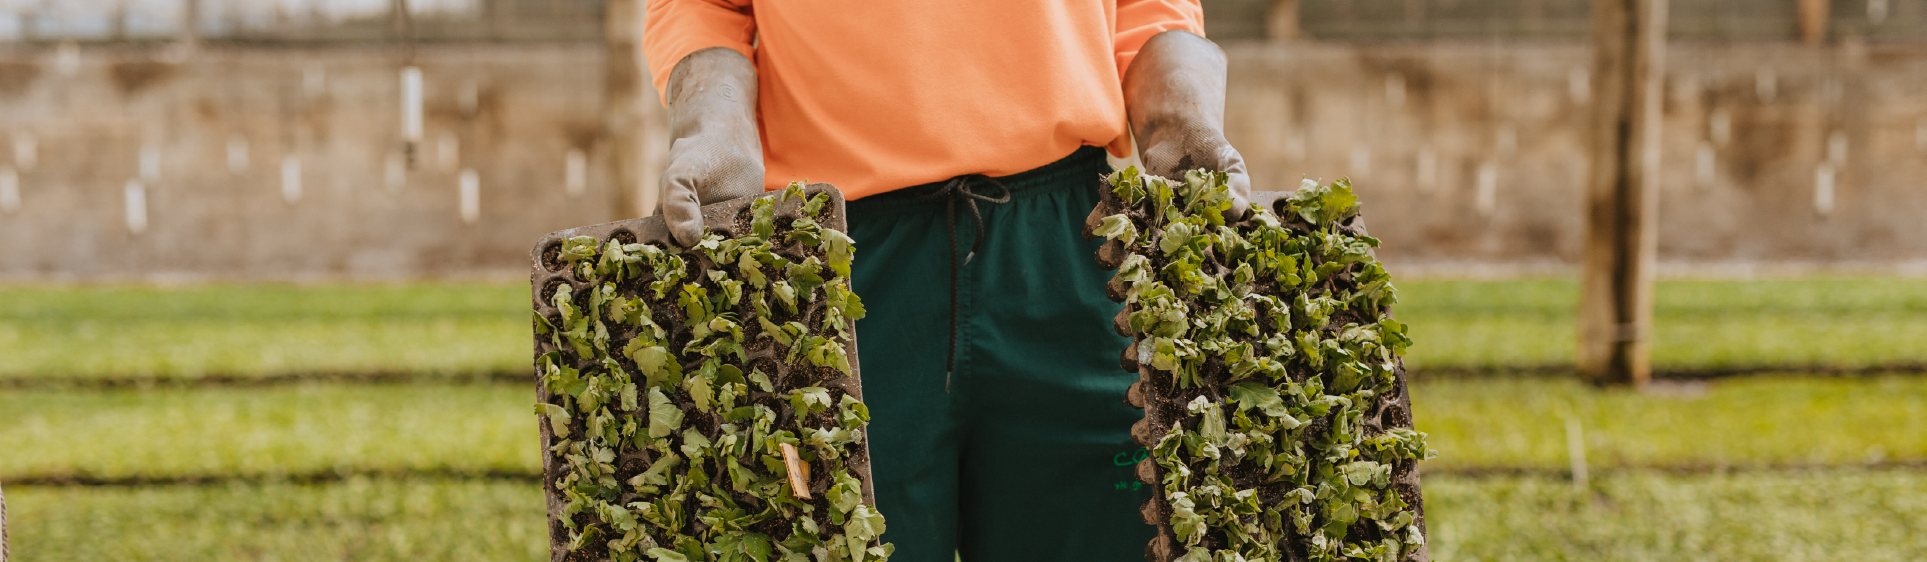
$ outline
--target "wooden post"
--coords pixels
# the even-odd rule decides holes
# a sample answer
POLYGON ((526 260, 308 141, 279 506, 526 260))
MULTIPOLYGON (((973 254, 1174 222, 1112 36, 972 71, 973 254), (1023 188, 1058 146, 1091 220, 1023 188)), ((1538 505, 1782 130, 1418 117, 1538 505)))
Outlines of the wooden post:
POLYGON ((611 183, 613 187, 613 220, 647 216, 655 213, 656 199, 655 179, 648 176, 648 159, 645 129, 647 119, 646 104, 657 104, 647 80, 641 51, 644 8, 642 0, 607 0, 605 21, 605 83, 603 120, 604 136, 607 141, 611 183))
POLYGON ((1829 0, 1799 0, 1798 5, 1799 28, 1803 42, 1811 46, 1818 46, 1826 41, 1828 31, 1830 11, 1829 0))
POLYGON ((1644 385, 1650 378, 1650 348, 1660 153, 1660 136, 1667 0, 1594 0, 1593 116, 1590 125, 1587 228, 1581 295, 1579 365, 1584 376, 1595 384, 1644 385))
POLYGON ((1267 38, 1273 41, 1293 41, 1305 38, 1300 24, 1300 0, 1272 0, 1266 23, 1267 38))

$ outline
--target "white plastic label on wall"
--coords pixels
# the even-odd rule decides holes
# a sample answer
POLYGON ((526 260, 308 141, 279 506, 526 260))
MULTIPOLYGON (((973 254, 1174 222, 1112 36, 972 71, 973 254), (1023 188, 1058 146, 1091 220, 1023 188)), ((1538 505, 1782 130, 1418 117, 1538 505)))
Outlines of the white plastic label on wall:
POLYGON ((585 153, 579 148, 570 148, 565 157, 565 185, 567 194, 572 197, 579 196, 587 189, 587 159, 585 153))
POLYGON ((477 172, 473 169, 465 168, 460 172, 459 181, 460 215, 464 223, 472 224, 477 222, 480 216, 479 195, 479 178, 477 172))
POLYGON ((144 232, 148 225, 146 188, 140 179, 136 178, 128 181, 124 188, 124 213, 125 223, 129 231, 134 234, 140 234, 144 232))
POLYGON ((411 66, 402 68, 400 76, 402 100, 401 101, 402 133, 404 140, 411 142, 420 142, 423 134, 423 95, 422 74, 419 67, 411 66))

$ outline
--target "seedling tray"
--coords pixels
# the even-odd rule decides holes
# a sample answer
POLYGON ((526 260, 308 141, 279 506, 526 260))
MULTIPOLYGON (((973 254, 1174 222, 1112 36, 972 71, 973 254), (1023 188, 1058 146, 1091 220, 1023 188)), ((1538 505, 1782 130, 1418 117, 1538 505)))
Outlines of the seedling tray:
POLYGON ((660 216, 562 230, 545 236, 531 252, 537 395, 552 560, 817 560, 874 560, 887 557, 890 546, 876 544, 884 523, 875 511, 854 328, 863 308, 848 290, 850 248, 843 197, 829 184, 793 185, 787 190, 705 206, 701 213, 710 235, 694 249, 678 249, 660 216))
POLYGON ((1156 491, 1141 509, 1145 521, 1160 530, 1145 550, 1148 561, 1295 560, 1429 561, 1417 462, 1429 457, 1422 434, 1414 431, 1401 354, 1410 341, 1389 312, 1396 295, 1371 249, 1379 243, 1367 235, 1348 181, 1322 186, 1309 181, 1297 192, 1255 192, 1244 220, 1226 223, 1221 210, 1229 207, 1224 174, 1193 171, 1179 181, 1140 175, 1133 167, 1108 177, 1102 200, 1086 221, 1086 235, 1109 237, 1096 256, 1102 267, 1119 270, 1106 288, 1111 299, 1128 304, 1115 320, 1115 329, 1134 340, 1121 356, 1121 366, 1141 378, 1129 388, 1127 402, 1146 411, 1132 435, 1153 453, 1137 465, 1137 477, 1156 491))

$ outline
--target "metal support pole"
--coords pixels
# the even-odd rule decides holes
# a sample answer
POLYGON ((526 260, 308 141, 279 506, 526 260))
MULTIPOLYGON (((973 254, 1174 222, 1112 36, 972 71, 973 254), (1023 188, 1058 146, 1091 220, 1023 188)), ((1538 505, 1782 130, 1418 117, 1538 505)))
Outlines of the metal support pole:
POLYGON ((1594 0, 1594 44, 1593 117, 1590 127, 1587 226, 1581 295, 1579 365, 1584 376, 1595 384, 1643 385, 1651 378, 1650 351, 1660 154, 1660 139, 1667 0, 1594 0))

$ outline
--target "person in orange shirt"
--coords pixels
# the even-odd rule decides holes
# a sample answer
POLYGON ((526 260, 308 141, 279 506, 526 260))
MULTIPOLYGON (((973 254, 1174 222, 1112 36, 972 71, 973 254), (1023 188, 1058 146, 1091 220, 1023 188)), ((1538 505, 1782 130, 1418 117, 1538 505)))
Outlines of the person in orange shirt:
POLYGON ((1097 242, 1081 237, 1082 221, 1098 202, 1100 177, 1111 170, 1102 147, 1121 158, 1137 150, 1147 172, 1174 177, 1199 167, 1229 172, 1235 198, 1245 202, 1250 187, 1242 159, 1222 135, 1226 63, 1222 52, 1205 38, 1198 0, 890 0, 649 0, 643 50, 669 113, 672 138, 660 209, 678 243, 691 246, 703 234, 699 206, 752 195, 802 179, 836 184, 849 200, 847 220, 858 249, 852 279, 870 314, 858 323, 876 501, 899 562, 1104 560, 1138 559, 1155 533, 1138 512, 1155 487, 1138 483, 1133 467, 1147 455, 1128 434, 1142 414, 1122 401, 1136 374, 1117 368, 1129 340, 1111 331, 1120 306, 1103 295, 1110 274, 1094 264, 1097 242))

